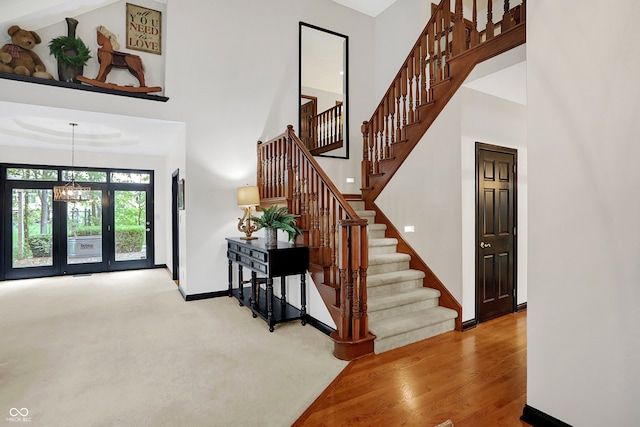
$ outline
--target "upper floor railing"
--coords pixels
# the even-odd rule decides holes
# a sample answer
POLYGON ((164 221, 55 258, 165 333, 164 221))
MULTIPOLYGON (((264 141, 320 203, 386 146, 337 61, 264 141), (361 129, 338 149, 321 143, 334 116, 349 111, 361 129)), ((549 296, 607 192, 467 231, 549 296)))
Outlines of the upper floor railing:
POLYGON ((311 153, 315 155, 319 154, 342 147, 343 143, 343 103, 340 102, 334 106, 316 115, 309 118, 310 139, 308 147, 311 153))

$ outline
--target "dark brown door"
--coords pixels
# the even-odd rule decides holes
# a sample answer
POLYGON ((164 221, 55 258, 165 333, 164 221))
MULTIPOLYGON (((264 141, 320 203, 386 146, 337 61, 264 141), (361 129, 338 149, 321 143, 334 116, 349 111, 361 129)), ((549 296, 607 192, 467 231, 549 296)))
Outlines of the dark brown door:
POLYGON ((516 172, 517 150, 476 143, 476 179, 477 183, 476 202, 477 209, 476 218, 477 223, 476 250, 476 297, 477 319, 482 322, 514 311, 516 262, 515 244, 516 226, 515 222, 516 200, 516 172))

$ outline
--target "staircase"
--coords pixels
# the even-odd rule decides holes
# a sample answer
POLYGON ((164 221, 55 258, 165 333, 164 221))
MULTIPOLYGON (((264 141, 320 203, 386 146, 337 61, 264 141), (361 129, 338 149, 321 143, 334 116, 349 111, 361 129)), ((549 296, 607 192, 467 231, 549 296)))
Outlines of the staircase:
POLYGON ((409 268, 410 255, 397 252, 398 239, 385 237, 386 225, 375 223, 375 211, 365 211, 364 202, 352 201, 350 203, 360 218, 368 220, 369 248, 369 264, 367 282, 369 329, 376 337, 374 341, 374 352, 377 354, 419 341, 446 332, 454 330, 458 313, 454 310, 439 306, 440 291, 431 288, 423 287, 425 272, 409 268))
POLYGON ((501 1, 495 12, 501 19, 495 22, 493 0, 486 1, 486 28, 478 29, 478 0, 472 0, 472 17, 464 17, 463 0, 443 0, 432 9, 432 16, 369 121, 363 123, 362 201, 348 201, 338 190, 290 126, 284 133, 266 142, 259 142, 257 149, 257 184, 260 189, 261 205, 279 204, 288 206, 289 212, 299 217, 298 226, 305 232, 297 242, 310 247, 310 274, 337 328, 331 335, 334 342, 334 355, 339 359, 352 360, 374 352, 379 353, 403 346, 454 329, 461 330, 461 305, 376 205, 375 200, 476 65, 485 60, 526 42, 526 0, 501 1))

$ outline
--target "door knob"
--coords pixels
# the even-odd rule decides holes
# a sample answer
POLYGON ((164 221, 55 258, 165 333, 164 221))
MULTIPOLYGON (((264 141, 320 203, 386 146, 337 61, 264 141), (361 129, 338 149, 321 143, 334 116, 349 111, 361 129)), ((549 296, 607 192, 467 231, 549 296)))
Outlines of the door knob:
POLYGON ((482 242, 480 243, 480 247, 484 249, 485 248, 490 248, 491 246, 491 244, 482 242))

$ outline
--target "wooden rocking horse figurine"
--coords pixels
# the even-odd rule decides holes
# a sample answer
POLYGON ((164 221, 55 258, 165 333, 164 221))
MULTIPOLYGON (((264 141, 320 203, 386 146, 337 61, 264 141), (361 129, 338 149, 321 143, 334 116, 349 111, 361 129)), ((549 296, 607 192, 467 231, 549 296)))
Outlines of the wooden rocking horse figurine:
POLYGON ((161 91, 162 87, 146 87, 142 62, 140 56, 118 51, 120 47, 114 34, 102 26, 97 27, 97 42, 100 47, 98 50, 98 59, 100 67, 97 77, 94 79, 90 79, 80 76, 77 79, 83 82, 97 86, 135 92, 154 92, 161 91), (140 87, 125 86, 121 86, 110 83, 106 83, 106 78, 113 67, 117 68, 128 69, 131 74, 139 81, 140 87))

